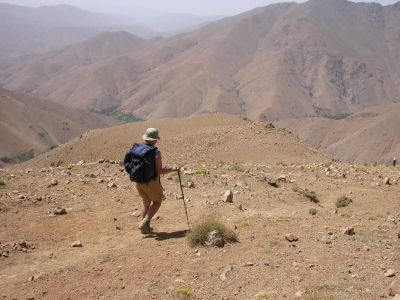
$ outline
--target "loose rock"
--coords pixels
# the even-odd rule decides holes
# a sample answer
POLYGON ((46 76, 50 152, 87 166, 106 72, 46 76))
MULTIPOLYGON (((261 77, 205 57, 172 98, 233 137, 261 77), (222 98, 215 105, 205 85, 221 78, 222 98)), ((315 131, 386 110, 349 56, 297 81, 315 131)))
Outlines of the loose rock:
POLYGON ((353 227, 349 227, 347 228, 343 228, 342 230, 343 234, 350 235, 354 235, 355 233, 355 231, 353 227))
POLYGON ((227 190, 224 194, 223 198, 224 202, 231 203, 233 203, 233 192, 231 190, 227 190))
POLYGON ((65 208, 58 207, 53 211, 54 215, 63 215, 67 214, 67 212, 65 208))
POLYGON ((50 183, 51 186, 57 186, 58 184, 58 183, 57 179, 52 179, 50 183))
POLYGON ((285 235, 285 239, 290 242, 295 242, 299 240, 299 238, 295 235, 291 233, 292 234, 287 234, 285 235))
POLYGON ((390 269, 386 271, 384 275, 387 277, 394 277, 396 275, 394 270, 390 269))
POLYGON ((226 281, 230 274, 234 271, 234 267, 232 265, 228 265, 224 270, 222 274, 221 273, 220 278, 222 281, 226 281))
POLYGON ((205 243, 207 246, 216 247, 223 247, 225 243, 221 232, 217 230, 210 231, 207 235, 205 243))
POLYGON ((393 281, 390 286, 389 289, 389 296, 393 296, 400 295, 400 282, 398 281, 393 281))
POLYGON ((82 247, 83 246, 80 240, 76 240, 78 241, 74 241, 71 245, 71 247, 82 247))

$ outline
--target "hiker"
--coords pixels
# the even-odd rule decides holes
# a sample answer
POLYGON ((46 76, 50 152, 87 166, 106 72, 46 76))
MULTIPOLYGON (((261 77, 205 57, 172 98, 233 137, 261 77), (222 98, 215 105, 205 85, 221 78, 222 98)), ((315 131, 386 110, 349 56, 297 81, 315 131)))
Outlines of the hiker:
POLYGON ((160 138, 159 135, 158 129, 154 128, 148 128, 143 136, 144 144, 134 144, 132 148, 127 153, 124 160, 125 168, 130 176, 131 181, 136 182, 136 188, 143 201, 143 206, 141 210, 141 214, 142 220, 139 225, 139 228, 143 234, 148 234, 152 232, 152 228, 150 226, 150 222, 159 209, 163 200, 164 200, 163 189, 159 176, 165 174, 180 170, 176 165, 172 168, 164 168, 162 164, 162 158, 161 153, 155 145, 160 138))

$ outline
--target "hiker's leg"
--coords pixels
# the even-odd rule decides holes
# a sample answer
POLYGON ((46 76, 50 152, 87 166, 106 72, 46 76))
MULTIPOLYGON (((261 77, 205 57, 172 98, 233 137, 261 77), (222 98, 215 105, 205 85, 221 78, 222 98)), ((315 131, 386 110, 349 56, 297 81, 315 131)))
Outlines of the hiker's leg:
POLYGON ((143 199, 143 206, 141 211, 141 215, 142 219, 144 219, 146 215, 147 215, 151 204, 151 201, 145 197, 143 199))
POLYGON ((151 221, 151 219, 152 219, 159 209, 161 205, 161 203, 157 202, 152 202, 152 203, 149 208, 148 211, 147 215, 151 221))

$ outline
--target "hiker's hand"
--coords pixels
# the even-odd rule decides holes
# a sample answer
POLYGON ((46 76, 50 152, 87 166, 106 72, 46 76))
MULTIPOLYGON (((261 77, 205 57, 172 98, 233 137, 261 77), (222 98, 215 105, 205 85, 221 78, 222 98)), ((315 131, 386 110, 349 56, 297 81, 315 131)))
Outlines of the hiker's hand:
POLYGON ((179 171, 180 170, 180 166, 176 165, 175 165, 170 169, 173 171, 179 171))

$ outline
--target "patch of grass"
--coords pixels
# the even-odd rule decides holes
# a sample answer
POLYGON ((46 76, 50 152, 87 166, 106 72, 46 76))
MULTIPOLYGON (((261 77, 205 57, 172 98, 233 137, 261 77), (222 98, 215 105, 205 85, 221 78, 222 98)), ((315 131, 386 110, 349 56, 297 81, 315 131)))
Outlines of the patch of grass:
POLYGON ((183 297, 183 299, 190 298, 192 294, 192 291, 190 289, 186 288, 178 288, 176 291, 177 296, 182 299, 183 297))
POLYGON ((156 282, 151 282, 148 287, 148 291, 152 291, 161 289, 165 289, 166 288, 166 284, 163 283, 159 281, 154 281, 156 282))
POLYGON ((276 163, 277 166, 282 167, 287 167, 288 165, 288 164, 282 161, 280 161, 276 163))
POLYGON ((205 175, 209 174, 209 171, 205 169, 198 169, 194 171, 194 174, 197 175, 205 175))
POLYGON ((309 210, 309 214, 314 215, 318 214, 317 213, 317 210, 314 208, 310 208, 309 210))
POLYGON ((217 220, 217 218, 208 216, 203 218, 200 222, 193 227, 191 232, 187 236, 189 243, 190 247, 204 246, 205 244, 208 233, 217 230, 222 234, 224 241, 228 243, 237 242, 238 240, 236 233, 232 230, 228 229, 224 224, 217 220))
POLYGON ((17 155, 16 157, 20 162, 24 162, 34 158, 34 152, 33 150, 29 150, 29 151, 24 152, 17 155))
POLYGON ((239 225, 240 228, 246 228, 250 226, 250 224, 246 221, 241 221, 239 225))
POLYGON ((337 208, 347 207, 349 205, 353 202, 351 198, 350 198, 345 195, 340 196, 338 199, 337 199, 335 204, 337 208))
POLYGON ((290 217, 284 216, 279 216, 275 218, 276 223, 277 222, 284 223, 288 223, 290 219, 290 217))
POLYGON ((121 122, 121 123, 125 123, 138 122, 143 121, 143 119, 137 117, 132 114, 122 112, 118 110, 118 106, 112 106, 108 108, 100 111, 90 110, 93 112, 111 117, 121 122))
POLYGON ((274 252, 280 248, 281 248, 282 244, 277 240, 270 240, 272 241, 268 241, 260 245, 264 253, 268 254, 274 252))
POLYGON ((319 203, 319 200, 317 195, 316 192, 306 189, 308 188, 303 189, 297 186, 293 188, 293 191, 299 193, 299 194, 304 196, 310 200, 311 201, 315 203, 319 203))
POLYGON ((255 296, 256 299, 265 299, 276 298, 277 294, 275 291, 260 291, 256 293, 255 296))
MULTIPOLYGON (((193 182, 193 178, 190 176, 185 174, 181 174, 181 181, 183 185, 187 184, 187 182, 193 182)), ((174 177, 177 183, 178 181, 179 183, 179 177, 178 175, 174 175, 174 177)))
POLYGON ((6 184, 4 180, 0 178, 0 186, 6 186, 6 184))
POLYGON ((238 172, 244 172, 246 169, 243 165, 236 163, 232 165, 230 169, 238 172))
POLYGON ((341 217, 348 218, 348 219, 352 218, 352 214, 346 213, 342 214, 341 213, 341 217))

